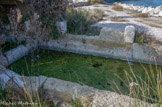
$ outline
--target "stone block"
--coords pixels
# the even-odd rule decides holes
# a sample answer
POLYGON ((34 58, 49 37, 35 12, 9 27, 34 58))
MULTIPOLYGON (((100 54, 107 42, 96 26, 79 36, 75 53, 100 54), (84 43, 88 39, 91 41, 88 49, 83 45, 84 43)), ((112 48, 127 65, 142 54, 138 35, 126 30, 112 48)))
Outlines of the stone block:
POLYGON ((106 28, 102 28, 102 29, 99 36, 100 39, 108 41, 113 42, 123 43, 124 41, 124 32, 123 31, 119 29, 110 28, 104 27, 106 28))
POLYGON ((56 22, 56 25, 58 29, 62 34, 66 34, 67 32, 67 22, 66 21, 62 21, 60 22, 56 22))
POLYGON ((29 77, 22 77, 25 84, 25 89, 26 89, 29 94, 30 92, 30 95, 34 95, 35 96, 40 90, 41 92, 41 89, 44 83, 47 79, 48 78, 44 76, 34 77, 36 76, 31 76, 29 77))
POLYGON ((133 46, 133 57, 134 61, 137 61, 146 63, 151 64, 162 65, 162 50, 159 50, 160 45, 155 47, 156 46, 152 46, 147 44, 142 44, 134 43, 133 46))
POLYGON ((53 98, 51 99, 57 98, 61 100, 63 102, 70 102, 74 100, 78 99, 82 101, 83 101, 84 104, 89 102, 90 104, 91 98, 92 100, 95 92, 94 88, 93 88, 86 86, 82 86, 76 83, 74 83, 70 82, 57 79, 53 78, 48 78, 44 84, 43 87, 46 93, 46 97, 47 95, 50 99, 53 98), (87 100, 84 100, 85 99, 87 100))
POLYGON ((125 43, 133 43, 134 42, 135 32, 135 27, 133 26, 126 26, 125 28, 124 35, 124 39, 125 43))

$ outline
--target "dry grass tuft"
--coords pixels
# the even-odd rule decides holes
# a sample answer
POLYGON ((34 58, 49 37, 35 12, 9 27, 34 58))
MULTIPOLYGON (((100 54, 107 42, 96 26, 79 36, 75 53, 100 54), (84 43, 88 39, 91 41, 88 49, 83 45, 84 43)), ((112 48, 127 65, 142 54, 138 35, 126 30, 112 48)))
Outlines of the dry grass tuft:
POLYGON ((161 24, 162 26, 162 21, 160 20, 156 20, 148 18, 143 18, 142 20, 151 22, 157 24, 161 24))
POLYGON ((116 5, 111 9, 118 11, 123 11, 123 7, 118 5, 116 5))
POLYGON ((133 17, 140 18, 145 18, 149 17, 149 15, 145 13, 138 13, 132 16, 135 16, 133 17))
POLYGON ((149 23, 142 21, 137 20, 137 22, 139 22, 145 24, 149 26, 158 28, 162 28, 162 26, 157 25, 152 23, 149 23))
POLYGON ((129 20, 123 19, 111 19, 112 22, 129 22, 129 20))

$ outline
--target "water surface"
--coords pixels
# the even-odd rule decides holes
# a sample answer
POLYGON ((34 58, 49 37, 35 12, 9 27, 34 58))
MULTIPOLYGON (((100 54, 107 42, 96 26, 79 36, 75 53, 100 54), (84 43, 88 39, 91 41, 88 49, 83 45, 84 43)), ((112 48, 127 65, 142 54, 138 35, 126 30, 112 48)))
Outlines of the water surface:
POLYGON ((133 4, 137 6, 143 6, 147 7, 151 6, 155 8, 156 7, 162 5, 162 0, 144 0, 136 1, 122 0, 105 0, 109 3, 117 2, 129 4, 133 4))

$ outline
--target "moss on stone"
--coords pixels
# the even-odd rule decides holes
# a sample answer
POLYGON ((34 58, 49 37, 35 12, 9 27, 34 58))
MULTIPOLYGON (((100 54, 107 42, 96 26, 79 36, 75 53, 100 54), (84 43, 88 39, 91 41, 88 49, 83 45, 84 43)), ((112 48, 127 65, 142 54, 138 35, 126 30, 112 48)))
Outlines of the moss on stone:
POLYGON ((119 43, 115 42, 111 42, 103 40, 97 40, 93 39, 95 40, 91 40, 87 43, 90 43, 96 46, 103 47, 116 48, 124 48, 128 50, 131 50, 132 49, 132 45, 130 44, 119 43))

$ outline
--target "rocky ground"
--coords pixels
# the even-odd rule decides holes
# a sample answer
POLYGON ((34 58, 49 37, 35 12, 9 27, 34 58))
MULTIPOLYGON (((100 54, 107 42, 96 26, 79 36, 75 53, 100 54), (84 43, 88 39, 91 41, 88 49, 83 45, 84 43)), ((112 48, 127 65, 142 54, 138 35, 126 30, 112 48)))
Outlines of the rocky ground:
POLYGON ((135 12, 136 11, 126 10, 128 9, 123 9, 119 11, 113 9, 114 5, 96 4, 98 5, 92 5, 88 6, 76 7, 80 9, 93 10, 98 9, 104 11, 104 15, 103 20, 95 24, 94 26, 103 27, 105 27, 110 28, 115 30, 117 29, 124 30, 125 26, 130 25, 131 25, 135 26, 136 30, 143 32, 144 32, 149 35, 150 35, 158 41, 162 42, 162 22, 161 17, 154 17, 148 16, 144 14, 135 12))

